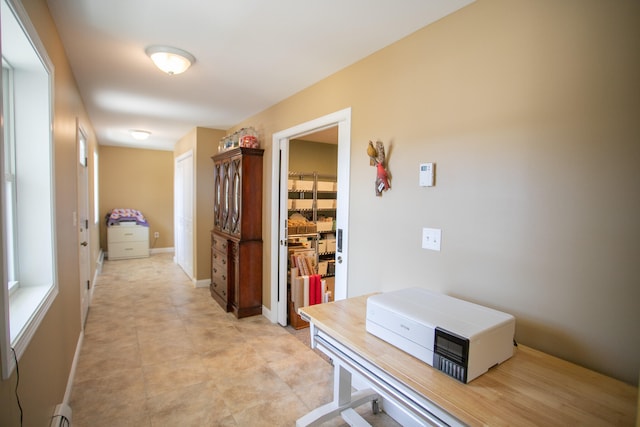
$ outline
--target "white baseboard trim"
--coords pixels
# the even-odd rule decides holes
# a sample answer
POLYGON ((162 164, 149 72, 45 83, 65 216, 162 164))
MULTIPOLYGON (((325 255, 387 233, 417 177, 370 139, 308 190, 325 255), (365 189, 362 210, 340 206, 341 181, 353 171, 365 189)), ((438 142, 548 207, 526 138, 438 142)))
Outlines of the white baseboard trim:
POLYGON ((68 405, 70 400, 71 394, 76 372, 77 367, 83 342, 84 336, 84 330, 81 330, 78 339, 71 368, 70 371, 62 404, 63 403, 68 405))
POLYGON ((202 279, 200 280, 194 280, 194 287, 197 288, 208 288, 211 282, 211 279, 202 279))
POLYGON ((99 275, 101 272, 106 254, 103 250, 104 249, 100 248, 96 262, 96 269, 95 276, 99 275))
POLYGON ((91 304, 92 299, 94 290, 98 279, 98 276, 101 274, 104 260, 105 256, 105 252, 101 249, 100 249, 97 260, 96 261, 96 266, 91 284, 89 298, 89 304, 91 304))
POLYGON ((174 248, 172 247, 167 247, 163 248, 154 248, 150 249, 150 254, 167 253, 174 253, 174 248))
MULTIPOLYGON (((149 251, 150 255, 162 253, 174 253, 174 248, 172 247, 168 247, 166 248, 158 248, 150 249, 149 251)), ((108 251, 103 253, 101 249, 102 259, 106 258, 107 260, 108 258, 108 251)), ((102 265, 102 263, 101 262, 100 265, 100 269, 102 265)), ((175 261, 175 256, 174 258, 174 263, 175 261)))
POLYGON ((277 322, 277 319, 275 319, 272 317, 272 313, 270 309, 266 308, 263 304, 262 309, 262 315, 267 318, 270 322, 275 323, 277 322))

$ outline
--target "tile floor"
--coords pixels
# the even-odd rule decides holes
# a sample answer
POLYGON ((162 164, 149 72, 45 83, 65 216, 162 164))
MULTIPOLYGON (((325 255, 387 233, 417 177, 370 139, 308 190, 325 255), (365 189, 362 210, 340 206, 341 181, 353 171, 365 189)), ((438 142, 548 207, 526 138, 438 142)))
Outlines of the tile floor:
MULTIPOLYGON (((145 259, 106 261, 95 286, 71 397, 74 426, 295 426, 295 420, 314 408, 332 400, 332 366, 284 328, 258 316, 238 320, 224 311, 211 298, 207 288, 194 288, 183 272, 173 263, 171 254, 157 254, 145 259)), ((357 409, 374 426, 398 426, 385 414, 372 415, 368 404, 357 409)), ((340 418, 324 423, 328 426, 345 426, 340 418)))

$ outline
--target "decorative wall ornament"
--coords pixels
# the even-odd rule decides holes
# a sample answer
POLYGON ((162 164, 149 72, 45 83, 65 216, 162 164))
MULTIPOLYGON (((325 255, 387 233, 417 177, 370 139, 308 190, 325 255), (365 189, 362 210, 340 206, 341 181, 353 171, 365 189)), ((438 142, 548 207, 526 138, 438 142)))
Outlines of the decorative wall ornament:
POLYGON ((385 151, 383 142, 379 141, 375 142, 375 148, 372 141, 369 141, 367 149, 367 153, 370 158, 370 165, 376 167, 375 193, 377 197, 381 197, 383 192, 391 189, 389 181, 390 177, 385 164, 385 151))

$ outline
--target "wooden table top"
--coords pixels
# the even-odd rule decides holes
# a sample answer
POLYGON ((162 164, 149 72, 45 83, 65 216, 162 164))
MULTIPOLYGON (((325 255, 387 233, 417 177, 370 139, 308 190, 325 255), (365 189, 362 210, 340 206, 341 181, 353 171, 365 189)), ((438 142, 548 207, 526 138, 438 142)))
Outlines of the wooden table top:
POLYGON ((469 425, 512 425, 516 426, 537 425, 591 425, 634 426, 636 419, 638 390, 631 385, 520 344, 514 351, 514 356, 467 384, 461 383, 369 333, 365 329, 367 295, 339 301, 301 308, 300 311, 310 318, 314 325, 451 414, 469 425))

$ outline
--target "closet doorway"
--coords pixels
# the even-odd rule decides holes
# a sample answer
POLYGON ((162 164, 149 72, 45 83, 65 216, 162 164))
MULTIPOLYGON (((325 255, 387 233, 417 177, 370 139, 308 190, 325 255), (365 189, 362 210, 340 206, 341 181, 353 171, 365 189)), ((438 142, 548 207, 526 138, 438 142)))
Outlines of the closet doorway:
POLYGON ((310 141, 326 134, 337 134, 337 187, 335 221, 336 250, 335 255, 335 285, 333 300, 345 299, 347 295, 348 247, 349 189, 350 159, 351 110, 348 108, 277 133, 273 134, 272 205, 278 213, 278 221, 272 221, 272 254, 277 255, 277 267, 271 270, 271 290, 272 312, 275 311, 278 323, 287 326, 287 315, 288 297, 287 293, 288 251, 288 240, 289 196, 288 185, 290 168, 289 163, 290 142, 296 140, 310 141))

